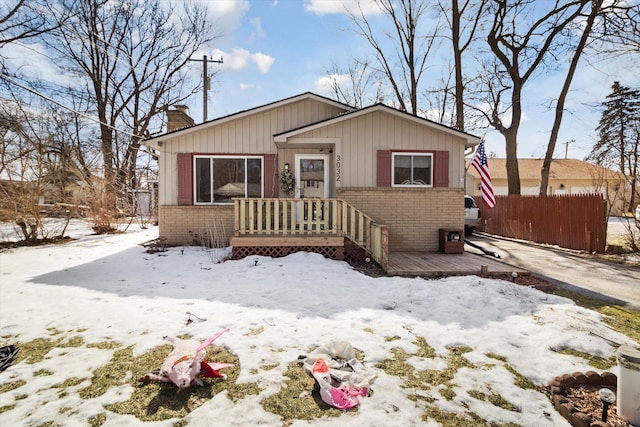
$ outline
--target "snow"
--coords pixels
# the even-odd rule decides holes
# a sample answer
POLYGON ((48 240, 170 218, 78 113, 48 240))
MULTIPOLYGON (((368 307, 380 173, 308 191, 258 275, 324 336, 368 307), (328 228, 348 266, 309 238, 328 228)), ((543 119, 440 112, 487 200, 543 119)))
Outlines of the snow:
MULTIPOLYGON (((469 408, 490 422, 545 426, 569 425, 553 408, 545 394, 518 388, 503 363, 486 355, 491 352, 506 357, 507 363, 540 387, 561 374, 593 370, 584 359, 557 353, 551 349, 571 348, 608 358, 616 351, 608 340, 635 345, 631 339, 606 327, 598 313, 576 306, 572 301, 508 282, 473 276, 429 280, 394 277, 371 278, 352 269, 347 263, 329 260, 317 254, 298 253, 282 258, 253 256, 237 261, 226 260, 231 249, 208 249, 190 246, 169 248, 165 253, 149 254, 141 244, 157 237, 157 228, 142 229, 133 227, 121 235, 93 236, 88 225, 76 222, 67 232, 76 239, 65 244, 11 249, 0 253, 0 344, 43 338, 53 328, 94 343, 109 339, 134 346, 135 356, 164 343, 162 336, 188 334, 201 340, 226 327, 231 329, 214 343, 226 347, 239 358, 241 369, 238 381, 258 383, 262 392, 234 403, 222 392, 184 418, 191 426, 210 425, 213 413, 218 426, 283 425, 279 417, 264 410, 259 402, 284 386, 286 366, 310 348, 336 340, 346 340, 365 354, 365 366, 374 367, 377 362, 391 357, 394 346, 414 354, 416 337, 423 337, 437 352, 436 358, 411 357, 408 362, 417 369, 445 369, 449 345, 463 345, 473 349, 464 355, 476 368, 460 368, 453 381, 456 397, 449 402, 433 390, 428 393, 442 410, 463 413, 469 408), (499 393, 522 411, 515 412, 497 408, 487 401, 474 400, 465 392, 471 389, 499 393), (187 325, 187 311, 202 319, 187 325), (278 365, 274 370, 260 369, 266 365, 278 365), (249 332, 263 327, 258 335, 249 332)), ((50 420, 59 425, 86 425, 86 419, 105 411, 104 405, 128 399, 134 383, 85 400, 72 391, 62 398, 52 386, 72 377, 90 378, 93 370, 109 361, 114 350, 84 347, 54 349, 39 364, 16 363, 0 374, 0 385, 19 380, 27 381, 21 388, 0 394, 0 407, 16 406, 0 414, 3 425, 37 425, 50 420), (40 369, 49 369, 54 375, 34 376, 40 369), (74 408, 73 412, 59 413, 60 408, 74 408)), ((380 371, 371 397, 363 399, 358 411, 341 415, 339 425, 439 425, 435 421, 421 422, 425 404, 407 398, 414 391, 402 388, 402 379, 380 371)), ((171 426, 176 420, 148 423, 109 411, 104 426, 135 425, 171 426)), ((294 420, 291 426, 335 426, 336 418, 308 421, 294 420)))

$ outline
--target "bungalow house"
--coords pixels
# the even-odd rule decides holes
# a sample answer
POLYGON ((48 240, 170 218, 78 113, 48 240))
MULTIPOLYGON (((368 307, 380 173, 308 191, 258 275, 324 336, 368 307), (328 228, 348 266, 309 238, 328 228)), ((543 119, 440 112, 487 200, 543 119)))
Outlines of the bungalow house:
POLYGON ((159 234, 169 244, 191 244, 204 241, 202 236, 214 234, 232 246, 234 259, 253 254, 280 256, 296 250, 316 251, 332 258, 346 259, 351 244, 361 248, 383 266, 389 251, 438 251, 441 229, 460 230, 464 228, 464 200, 465 156, 480 142, 479 138, 380 104, 358 109, 312 93, 299 95, 195 125, 182 108, 167 111, 168 133, 144 141, 159 155, 159 234))
MULTIPOLYGON (((608 201, 611 206, 611 215, 619 215, 630 196, 630 189, 623 174, 585 161, 574 159, 554 159, 551 164, 548 183, 547 195, 596 194, 602 194, 604 199, 608 201)), ((518 163, 522 195, 538 195, 540 184, 543 159, 518 159, 518 163)), ((492 180, 495 195, 507 195, 508 191, 506 163, 506 158, 488 158, 488 165, 492 180)), ((480 196, 480 178, 475 168, 471 167, 468 169, 467 184, 467 194, 480 196)))

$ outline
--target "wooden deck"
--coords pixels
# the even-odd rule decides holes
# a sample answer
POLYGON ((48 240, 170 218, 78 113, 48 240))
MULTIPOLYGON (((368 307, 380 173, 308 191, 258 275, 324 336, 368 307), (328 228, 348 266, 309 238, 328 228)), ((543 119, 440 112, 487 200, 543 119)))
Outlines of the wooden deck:
POLYGON ((528 272, 511 266, 502 262, 497 259, 465 252, 457 254, 448 254, 437 252, 394 252, 389 254, 389 260, 387 274, 402 276, 420 276, 435 277, 455 275, 481 275, 517 272, 519 274, 528 274, 528 272))

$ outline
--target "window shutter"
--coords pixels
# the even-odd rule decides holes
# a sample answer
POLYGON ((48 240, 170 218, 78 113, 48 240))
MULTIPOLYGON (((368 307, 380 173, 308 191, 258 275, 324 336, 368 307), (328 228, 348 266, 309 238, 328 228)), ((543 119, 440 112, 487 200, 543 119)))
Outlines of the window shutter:
POLYGON ((434 170, 434 180, 433 187, 449 187, 449 151, 435 151, 434 170))
POLYGON ((392 182, 391 157, 391 150, 377 150, 377 178, 376 185, 379 187, 390 187, 392 182))
POLYGON ((277 156, 274 154, 268 154, 264 156, 263 164, 264 180, 264 189, 263 193, 265 198, 273 198, 278 197, 277 169, 277 156))
POLYGON ((193 205, 193 189, 194 185, 193 180, 193 161, 191 153, 177 153, 178 171, 178 205, 193 205))

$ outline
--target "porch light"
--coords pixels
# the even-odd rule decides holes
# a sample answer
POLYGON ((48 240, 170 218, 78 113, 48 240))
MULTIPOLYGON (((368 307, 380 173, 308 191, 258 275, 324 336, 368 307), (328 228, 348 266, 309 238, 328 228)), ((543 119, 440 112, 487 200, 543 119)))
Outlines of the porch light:
POLYGON ((285 163, 284 165, 284 169, 285 171, 289 171, 289 163, 285 163))

